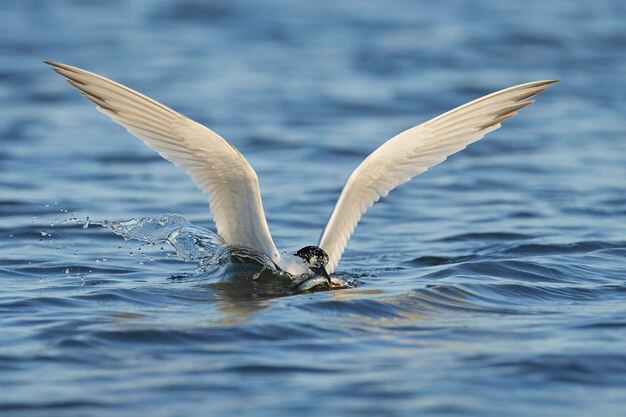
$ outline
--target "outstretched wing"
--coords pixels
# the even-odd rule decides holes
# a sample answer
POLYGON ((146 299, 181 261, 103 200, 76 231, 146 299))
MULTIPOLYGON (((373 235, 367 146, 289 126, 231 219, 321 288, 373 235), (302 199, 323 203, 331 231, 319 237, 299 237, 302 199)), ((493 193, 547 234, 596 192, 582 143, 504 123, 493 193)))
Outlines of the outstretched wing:
POLYGON ((54 67, 56 72, 67 78, 69 83, 80 90, 85 97, 95 103, 98 109, 126 128, 129 132, 142 140, 146 145, 189 174, 208 199, 218 233, 227 243, 244 245, 263 253, 276 260, 279 254, 272 240, 264 213, 260 194, 258 176, 240 152, 212 130, 129 88, 96 74, 71 66, 54 62, 45 62, 54 67))
POLYGON ((362 215, 379 199, 388 195, 390 191, 431 167, 442 162, 450 155, 462 150, 469 144, 482 138, 488 133, 499 128, 501 122, 516 115, 518 110, 533 103, 531 97, 546 90, 555 80, 544 80, 517 85, 491 94, 475 100, 401 133, 386 142, 364 160, 350 176, 336 204, 320 239, 319 246, 329 254, 329 262, 326 268, 329 273, 333 271, 338 263, 349 239, 362 215))

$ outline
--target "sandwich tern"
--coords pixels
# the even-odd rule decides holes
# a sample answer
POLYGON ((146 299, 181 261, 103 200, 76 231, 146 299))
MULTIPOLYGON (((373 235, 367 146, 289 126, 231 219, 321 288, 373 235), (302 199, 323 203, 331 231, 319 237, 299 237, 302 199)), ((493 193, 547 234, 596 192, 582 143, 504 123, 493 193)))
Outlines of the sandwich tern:
POLYGON ((348 241, 363 213, 382 197, 386 197, 390 191, 500 127, 502 122, 516 115, 518 110, 533 103, 532 97, 544 91, 557 80, 542 80, 512 86, 474 100, 394 136, 369 155, 351 174, 344 187, 316 246, 305 246, 291 256, 281 256, 272 239, 263 208, 257 174, 238 150, 215 132, 160 103, 123 85, 91 72, 61 63, 45 61, 103 112, 170 162, 184 170, 207 197, 218 234, 226 244, 244 246, 267 256, 281 269, 295 276, 311 272, 326 279, 330 288, 342 285, 340 281, 334 283, 331 275, 339 262, 348 241))

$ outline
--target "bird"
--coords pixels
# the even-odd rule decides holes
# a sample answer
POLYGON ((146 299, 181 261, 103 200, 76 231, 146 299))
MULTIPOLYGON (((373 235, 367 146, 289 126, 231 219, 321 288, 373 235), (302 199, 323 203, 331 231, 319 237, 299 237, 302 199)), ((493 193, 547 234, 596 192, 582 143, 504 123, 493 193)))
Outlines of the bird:
POLYGON ((207 198, 218 234, 226 244, 249 248, 270 258, 278 268, 294 275, 310 273, 326 278, 329 288, 337 286, 332 277, 350 238, 362 216, 371 206, 397 187, 445 160, 500 127, 502 122, 516 115, 518 111, 534 102, 531 98, 546 90, 549 85, 558 81, 554 79, 528 82, 500 90, 469 102, 400 133, 385 142, 362 161, 349 177, 344 186, 316 245, 306 246, 289 256, 281 254, 274 244, 264 212, 257 174, 242 154, 230 143, 215 132, 151 98, 112 80, 80 68, 57 62, 44 61, 81 92, 84 97, 96 104, 97 109, 121 125, 161 156, 186 172, 207 198))

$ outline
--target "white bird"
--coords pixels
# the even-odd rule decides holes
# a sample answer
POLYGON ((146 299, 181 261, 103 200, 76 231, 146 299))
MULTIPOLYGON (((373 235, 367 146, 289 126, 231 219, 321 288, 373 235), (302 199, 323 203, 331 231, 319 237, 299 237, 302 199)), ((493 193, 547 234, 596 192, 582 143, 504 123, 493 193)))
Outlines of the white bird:
POLYGON ((369 155, 354 171, 346 182, 317 245, 302 248, 291 257, 282 257, 273 242, 264 212, 256 173, 241 153, 232 145, 215 132, 156 101, 121 84, 82 69, 64 64, 45 61, 63 76, 100 110, 165 158, 185 171, 207 197, 219 236, 228 244, 246 246, 271 258, 277 266, 293 274, 301 274, 310 270, 327 278, 329 285, 333 286, 330 275, 335 270, 348 241, 362 215, 379 199, 388 195, 390 191, 500 127, 501 122, 516 115, 518 110, 535 102, 529 99, 542 92, 557 80, 534 81, 507 88, 474 100, 394 136, 369 155))

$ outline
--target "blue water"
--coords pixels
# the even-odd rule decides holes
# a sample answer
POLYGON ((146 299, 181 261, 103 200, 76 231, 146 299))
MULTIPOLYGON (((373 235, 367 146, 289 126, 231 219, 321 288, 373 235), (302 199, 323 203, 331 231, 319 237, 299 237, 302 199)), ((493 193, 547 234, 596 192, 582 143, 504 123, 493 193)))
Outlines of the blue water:
POLYGON ((5 416, 325 416, 619 416, 626 407, 626 118, 626 4, 621 1, 363 1, 355 2, 223 1, 5 1, 0 9, 0 415, 5 416), (259 175, 269 226, 280 250, 292 250, 315 243, 347 176, 369 152, 393 135, 470 99, 520 82, 549 78, 562 79, 501 129, 400 188, 367 212, 350 242, 336 273, 357 283, 356 288, 298 294, 279 293, 253 282, 220 282, 220 276, 198 273, 198 261, 185 262, 170 245, 126 241, 108 228, 84 222, 118 221, 176 212, 200 228, 213 228, 205 200, 188 178, 105 117, 45 65, 46 58, 94 70, 144 92, 217 131, 243 152, 259 175))

